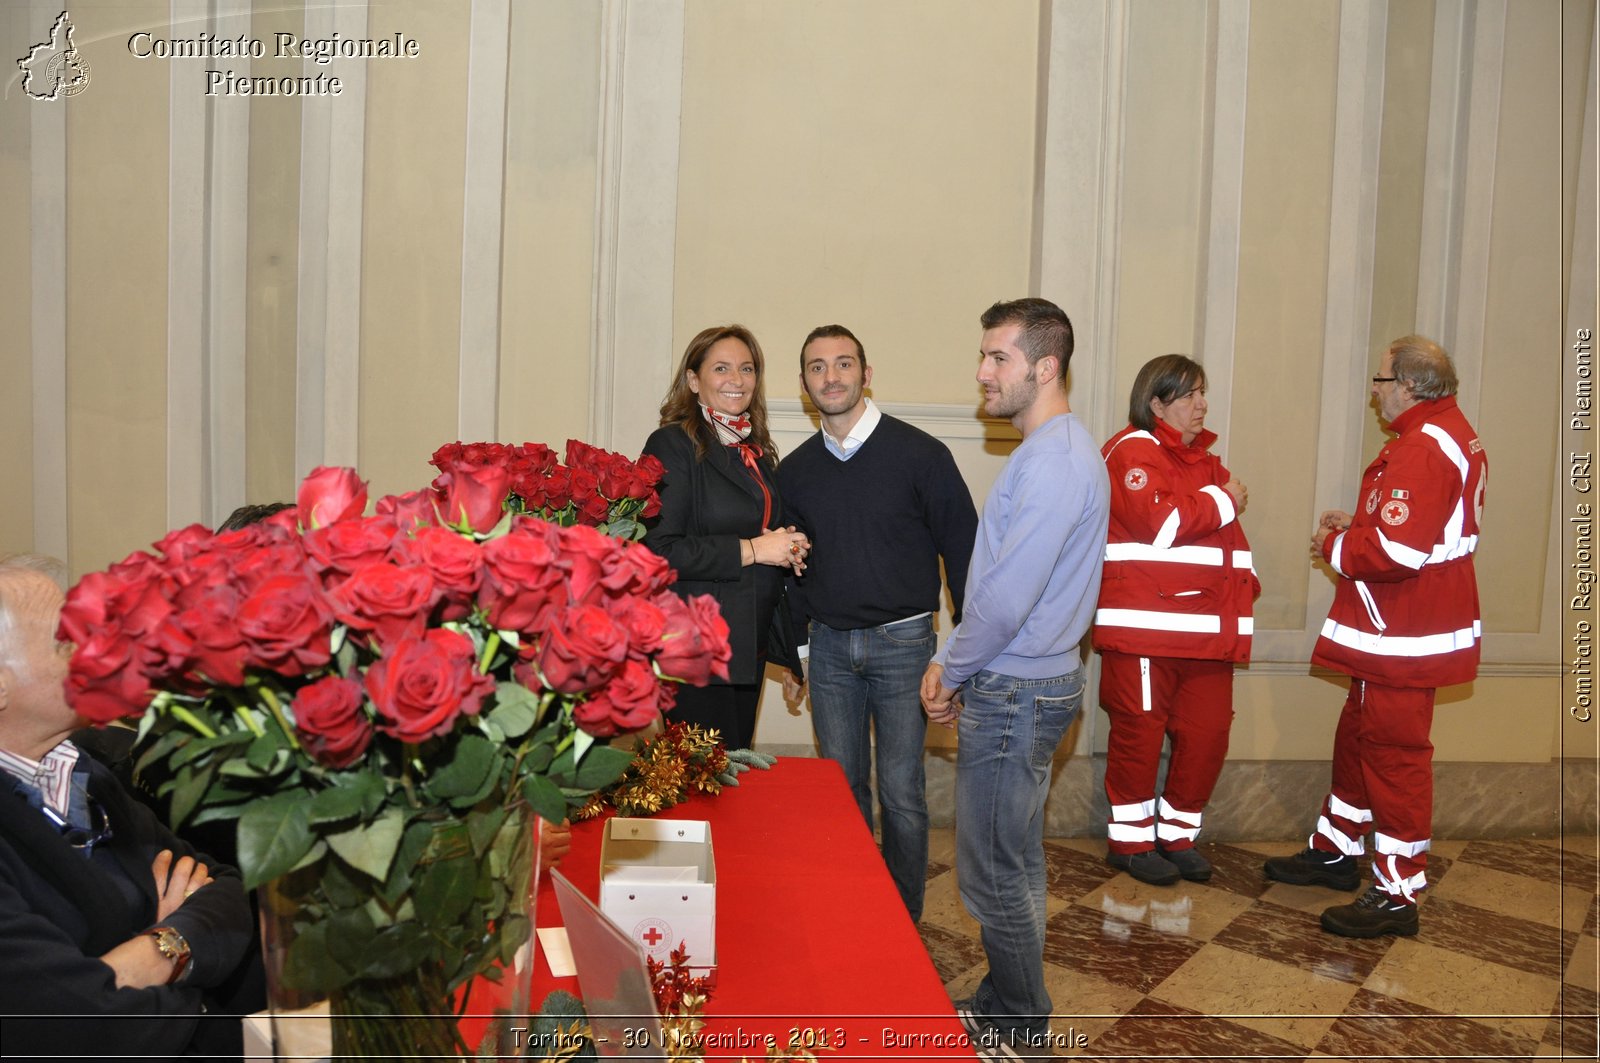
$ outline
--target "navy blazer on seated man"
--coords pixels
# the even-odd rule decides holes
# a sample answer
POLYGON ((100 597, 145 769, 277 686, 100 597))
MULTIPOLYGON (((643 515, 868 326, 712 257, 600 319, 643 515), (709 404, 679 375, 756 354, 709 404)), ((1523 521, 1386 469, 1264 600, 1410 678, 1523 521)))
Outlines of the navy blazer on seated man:
MULTIPOLYGON (((206 1019, 203 1010, 235 1016, 258 1006, 259 979, 251 976, 252 919, 238 873, 196 853, 127 793, 109 770, 85 753, 72 765, 67 808, 89 828, 64 829, 59 810, 47 813, 39 776, 19 778, 14 767, 0 770, 0 1046, 8 1057, 105 1058, 239 1055, 242 1045, 237 1017, 206 1019), (159 926, 176 930, 190 950, 186 964, 166 956, 149 931, 159 926), (163 917, 154 868, 163 849, 174 854, 163 917), (190 878, 184 856, 206 865, 207 875, 190 878)), ((58 585, 39 572, 0 560, 0 750, 33 764, 73 750, 65 740, 78 722, 61 692, 66 663, 53 638, 62 598, 58 585)))
POLYGON ((240 1006, 207 993, 230 982, 252 939, 249 906, 238 874, 194 852, 127 794, 105 768, 86 756, 87 793, 102 808, 113 835, 87 858, 30 802, 10 773, 0 772, 0 935, 5 957, 0 969, 4 1053, 104 1058, 109 1054, 151 1056, 219 1053, 237 1036, 238 1019, 218 1019, 201 1029, 202 1003, 222 1015, 238 1015, 240 1006), (117 989, 113 971, 98 957, 156 923, 156 894, 150 865, 162 848, 205 862, 214 880, 161 922, 180 931, 192 949, 190 967, 177 985, 117 989), (119 1016, 115 1021, 85 1022, 84 1016, 119 1016))

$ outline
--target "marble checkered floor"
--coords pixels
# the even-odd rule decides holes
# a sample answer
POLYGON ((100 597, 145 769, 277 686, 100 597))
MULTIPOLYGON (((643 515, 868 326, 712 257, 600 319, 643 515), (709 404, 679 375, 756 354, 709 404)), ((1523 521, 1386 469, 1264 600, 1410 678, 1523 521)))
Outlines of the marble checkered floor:
MULTIPOLYGON (((1046 842, 1049 884, 1046 978, 1055 1006, 1056 1055, 1126 1059, 1186 1057, 1367 1060, 1385 1058, 1595 1058, 1600 906, 1595 837, 1555 840, 1435 841, 1417 937, 1354 941, 1325 934, 1317 924, 1320 911, 1358 895, 1271 883, 1261 873, 1264 856, 1291 853, 1304 842, 1202 845, 1217 870, 1210 883, 1151 888, 1109 868, 1099 839, 1052 839, 1046 842)), ((984 970, 978 928, 961 907, 956 881, 953 831, 934 831, 922 937, 954 1000, 968 996, 984 970)))

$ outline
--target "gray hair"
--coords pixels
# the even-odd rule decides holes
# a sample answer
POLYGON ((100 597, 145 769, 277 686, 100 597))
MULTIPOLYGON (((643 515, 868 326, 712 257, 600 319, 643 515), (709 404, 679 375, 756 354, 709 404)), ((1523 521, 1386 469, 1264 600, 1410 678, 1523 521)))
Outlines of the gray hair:
POLYGON ((16 603, 22 596, 17 585, 28 574, 42 575, 64 589, 66 567, 60 560, 41 554, 0 555, 0 666, 19 667, 16 643, 13 634, 18 625, 16 603))
POLYGON ((1415 334, 1398 338, 1390 344, 1391 372, 1398 382, 1409 386, 1414 397, 1420 400, 1431 400, 1456 395, 1458 387, 1458 379, 1450 357, 1443 347, 1431 339, 1415 334))

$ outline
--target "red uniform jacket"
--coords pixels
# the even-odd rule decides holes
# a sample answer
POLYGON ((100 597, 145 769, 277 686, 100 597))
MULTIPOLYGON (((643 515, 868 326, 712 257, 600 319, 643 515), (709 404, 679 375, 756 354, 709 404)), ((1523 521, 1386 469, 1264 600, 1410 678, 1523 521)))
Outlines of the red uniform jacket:
POLYGON ((1248 661, 1253 630, 1252 602, 1261 589, 1232 497, 1222 487, 1231 477, 1218 458, 1208 452, 1217 435, 1205 430, 1186 448, 1178 431, 1158 420, 1153 434, 1131 425, 1108 441, 1103 449, 1111 485, 1111 509, 1103 575, 1093 638, 1094 648, 1142 656, 1248 661))
POLYGON ((1352 527, 1325 540, 1323 555, 1340 576, 1335 599, 1313 653, 1312 662, 1389 686, 1430 688, 1470 681, 1475 677, 1480 656, 1481 622, 1473 561, 1483 509, 1488 458, 1453 397, 1421 402, 1398 416, 1390 427, 1396 434, 1364 474, 1352 527))

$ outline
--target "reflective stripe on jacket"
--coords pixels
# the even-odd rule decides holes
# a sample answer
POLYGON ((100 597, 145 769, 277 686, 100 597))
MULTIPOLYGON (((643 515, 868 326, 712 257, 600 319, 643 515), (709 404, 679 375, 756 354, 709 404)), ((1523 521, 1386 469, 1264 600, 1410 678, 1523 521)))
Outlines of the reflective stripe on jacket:
POLYGON ((1399 687, 1435 687, 1471 681, 1477 674, 1482 631, 1473 560, 1483 511, 1488 458, 1475 432, 1452 397, 1422 402, 1399 415, 1390 427, 1396 434, 1365 472, 1351 527, 1327 539, 1323 555, 1340 577, 1333 603, 1313 652, 1312 662, 1364 679, 1399 687))
POLYGON ((1129 425, 1102 448, 1111 484, 1111 514, 1093 644, 1096 648, 1138 655, 1237 661, 1248 661, 1253 630, 1252 604, 1259 589, 1248 541, 1238 521, 1233 499, 1222 487, 1231 477, 1218 458, 1208 452, 1216 434, 1204 431, 1186 448, 1176 430, 1157 420, 1154 433, 1129 425))

